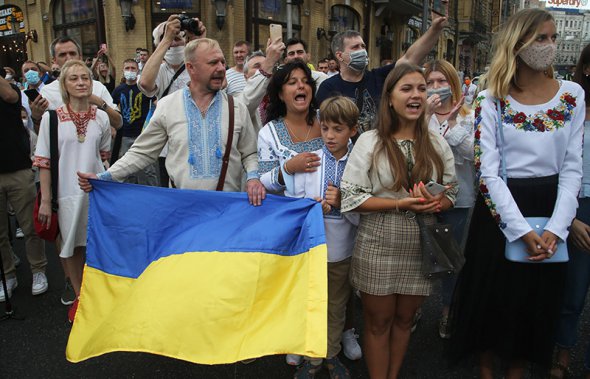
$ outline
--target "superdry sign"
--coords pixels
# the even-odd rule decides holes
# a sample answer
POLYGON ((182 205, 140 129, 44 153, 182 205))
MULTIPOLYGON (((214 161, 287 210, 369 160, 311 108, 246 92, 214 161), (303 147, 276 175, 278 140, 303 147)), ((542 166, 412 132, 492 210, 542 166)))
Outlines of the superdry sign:
POLYGON ((546 0, 546 8, 568 9, 585 10, 590 10, 590 0, 546 0))

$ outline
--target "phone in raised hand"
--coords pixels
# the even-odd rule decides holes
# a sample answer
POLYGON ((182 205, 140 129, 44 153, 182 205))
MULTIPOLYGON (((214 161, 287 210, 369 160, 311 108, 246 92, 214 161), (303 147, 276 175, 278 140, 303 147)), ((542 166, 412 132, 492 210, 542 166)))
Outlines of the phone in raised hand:
POLYGON ((273 42, 278 38, 282 38, 283 33, 282 32, 282 25, 280 24, 270 24, 269 27, 270 37, 273 42))

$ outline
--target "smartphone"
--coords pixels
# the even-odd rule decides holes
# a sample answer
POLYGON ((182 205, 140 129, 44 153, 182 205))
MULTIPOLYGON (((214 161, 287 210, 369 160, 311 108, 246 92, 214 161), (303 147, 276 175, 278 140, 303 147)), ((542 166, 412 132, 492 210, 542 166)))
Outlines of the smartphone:
POLYGON ((435 196, 447 190, 446 186, 444 186, 440 184, 433 181, 430 181, 425 187, 431 195, 435 196))
POLYGON ((271 41, 274 41, 278 38, 282 38, 283 34, 282 29, 282 25, 280 24, 270 24, 269 28, 271 41))
POLYGON ((37 90, 38 89, 28 89, 24 91, 25 95, 26 95, 30 102, 34 102, 35 100, 40 94, 37 90))

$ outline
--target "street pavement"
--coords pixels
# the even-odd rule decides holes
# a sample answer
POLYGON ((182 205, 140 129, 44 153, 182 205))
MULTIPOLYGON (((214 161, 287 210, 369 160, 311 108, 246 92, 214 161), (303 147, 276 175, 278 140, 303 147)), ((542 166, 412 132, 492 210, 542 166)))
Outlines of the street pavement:
MULTIPOLYGON (((241 363, 213 366, 199 365, 159 356, 141 353, 111 353, 76 364, 69 363, 64 357, 70 326, 67 320, 67 308, 60 303, 60 297, 64 282, 60 264, 52 244, 47 244, 49 289, 47 293, 37 296, 31 296, 31 275, 26 259, 23 240, 15 240, 15 251, 22 261, 17 270, 19 284, 11 299, 18 315, 26 317, 23 321, 9 320, 0 322, 0 379, 25 378, 168 378, 242 379, 291 378, 296 370, 285 363, 284 356, 274 356, 261 358, 247 365, 241 363)), ((478 378, 478 371, 474 360, 455 367, 449 367, 444 356, 445 342, 438 337, 438 320, 441 306, 438 285, 435 292, 424 304, 422 320, 412 337, 400 377, 434 379, 478 378)), ((588 345, 590 337, 590 307, 587 305, 580 327, 580 340, 574 352, 572 366, 575 378, 583 378, 583 367, 584 347, 588 345)), ((368 378, 368 374, 363 360, 352 362, 341 355, 341 360, 349 368, 352 378, 368 378)), ((356 301, 355 312, 357 330, 361 330, 361 310, 360 301, 356 301)), ((324 370, 315 377, 321 379, 329 379, 328 371, 324 370)), ((543 378, 542 373, 527 373, 527 378, 543 378)), ((0 315, 4 315, 4 303, 0 303, 0 315)))

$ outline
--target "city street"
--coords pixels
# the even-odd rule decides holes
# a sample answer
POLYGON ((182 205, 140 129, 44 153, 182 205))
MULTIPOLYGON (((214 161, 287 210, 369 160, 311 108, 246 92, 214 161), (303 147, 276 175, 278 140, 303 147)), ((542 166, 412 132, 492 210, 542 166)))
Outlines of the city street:
MULTIPOLYGON (((77 364, 66 362, 65 351, 70 326, 67 321, 67 308, 59 302, 64 279, 52 244, 47 250, 49 261, 48 270, 49 292, 36 297, 31 296, 31 275, 26 262, 23 240, 16 240, 15 249, 22 262, 17 271, 19 284, 13 295, 12 300, 18 314, 25 317, 25 321, 7 320, 0 323, 0 378, 208 378, 291 378, 295 370, 286 364, 283 356, 264 357, 248 365, 240 364, 205 366, 148 354, 132 353, 112 353, 77 364)), ((428 299, 423 309, 423 317, 412 339, 402 372, 401 378, 476 378, 478 372, 474 362, 465 362, 462 366, 449 368, 443 356, 444 344, 438 335, 438 317, 440 310, 440 298, 437 287, 435 294, 428 299)), ((590 313, 586 307, 580 334, 581 338, 575 351, 573 365, 574 378, 581 378, 583 374, 582 362, 584 351, 580 346, 587 346, 590 335, 590 313)), ((369 378, 363 361, 352 362, 341 356, 342 361, 350 370, 352 378, 369 378)), ((356 305, 357 329, 360 329, 360 304, 356 305)), ((329 378, 328 372, 324 370, 316 378, 329 378)), ((526 376, 530 378, 541 378, 541 373, 534 373, 526 376)), ((0 303, 0 312, 4 315, 4 303, 0 303)))

